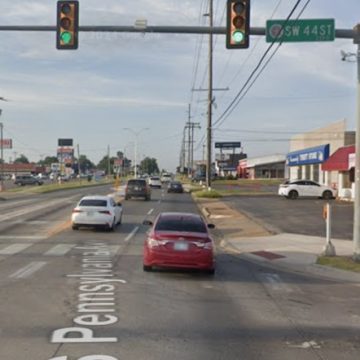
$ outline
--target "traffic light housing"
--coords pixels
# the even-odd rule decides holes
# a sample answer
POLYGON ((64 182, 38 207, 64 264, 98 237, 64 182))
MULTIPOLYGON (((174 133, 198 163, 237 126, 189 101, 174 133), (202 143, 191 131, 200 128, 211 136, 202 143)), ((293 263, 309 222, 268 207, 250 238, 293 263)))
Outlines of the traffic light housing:
POLYGON ((78 48, 78 38, 79 16, 79 2, 74 0, 72 1, 57 1, 57 24, 56 45, 57 49, 61 50, 65 49, 72 50, 78 48))
POLYGON ((243 49, 249 47, 250 18, 250 0, 228 0, 227 3, 226 45, 227 49, 243 49))

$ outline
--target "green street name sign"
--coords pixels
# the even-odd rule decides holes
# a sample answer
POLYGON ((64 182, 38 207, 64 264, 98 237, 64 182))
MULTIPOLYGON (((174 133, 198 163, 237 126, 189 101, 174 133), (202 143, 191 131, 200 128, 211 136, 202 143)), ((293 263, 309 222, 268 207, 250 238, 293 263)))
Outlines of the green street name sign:
POLYGON ((335 37, 335 19, 307 19, 305 20, 268 20, 266 24, 266 42, 305 42, 328 41, 334 41, 335 37))

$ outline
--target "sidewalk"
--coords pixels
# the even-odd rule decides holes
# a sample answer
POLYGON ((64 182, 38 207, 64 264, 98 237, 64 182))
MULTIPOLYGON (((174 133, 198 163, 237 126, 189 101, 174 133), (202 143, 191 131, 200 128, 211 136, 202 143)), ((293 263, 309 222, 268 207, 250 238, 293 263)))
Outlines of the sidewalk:
MULTIPOLYGON (((342 270, 326 266, 316 264, 317 256, 321 254, 325 245, 325 238, 319 237, 285 233, 277 234, 272 233, 259 223, 240 213, 232 209, 220 200, 196 199, 197 202, 204 216, 212 223, 216 224, 216 234, 220 241, 220 246, 227 251, 235 253, 246 259, 260 263, 271 267, 309 274, 335 280, 350 282, 360 283, 360 273, 342 270)), ((353 241, 337 239, 331 239, 337 255, 353 256, 353 241)))

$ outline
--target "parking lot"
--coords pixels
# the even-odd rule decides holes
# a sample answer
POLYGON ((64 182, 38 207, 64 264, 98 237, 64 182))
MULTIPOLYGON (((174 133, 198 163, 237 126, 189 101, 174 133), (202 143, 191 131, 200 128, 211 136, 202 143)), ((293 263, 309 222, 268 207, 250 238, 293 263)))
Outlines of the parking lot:
MULTIPOLYGON (((321 199, 305 198, 295 200, 291 200, 275 195, 259 195, 255 196, 234 196, 224 197, 222 200, 233 208, 246 214, 253 219, 259 222, 268 229, 277 233, 292 233, 315 236, 326 236, 326 225, 323 216, 323 206, 327 202, 321 199)), ((330 201, 332 212, 332 238, 351 240, 353 235, 353 203, 334 200, 330 201)))

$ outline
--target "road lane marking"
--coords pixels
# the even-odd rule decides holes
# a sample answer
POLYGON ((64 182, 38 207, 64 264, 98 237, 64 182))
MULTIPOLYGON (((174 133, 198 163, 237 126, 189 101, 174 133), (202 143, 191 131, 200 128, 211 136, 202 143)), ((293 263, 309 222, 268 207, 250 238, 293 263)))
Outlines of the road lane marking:
POLYGON ((45 251, 44 255, 49 256, 60 256, 64 255, 69 252, 72 248, 76 246, 75 244, 59 244, 49 249, 46 253, 45 251))
POLYGON ((33 245, 34 244, 13 244, 9 246, 8 246, 3 249, 0 250, 0 255, 13 255, 24 250, 29 247, 33 245))
POLYGON ((34 236, 28 235, 0 235, 0 240, 43 240, 47 238, 47 236, 35 235, 34 236))
POLYGON ((149 210, 147 214, 147 215, 151 215, 154 210, 153 208, 149 210))
POLYGON ((128 242, 136 233, 139 229, 139 226, 136 226, 131 232, 125 239, 125 242, 128 242))
POLYGON ((8 277, 12 278, 22 279, 30 277, 32 274, 39 270, 45 265, 47 264, 47 262, 43 262, 42 261, 38 262, 32 262, 26 266, 20 269, 8 277))

